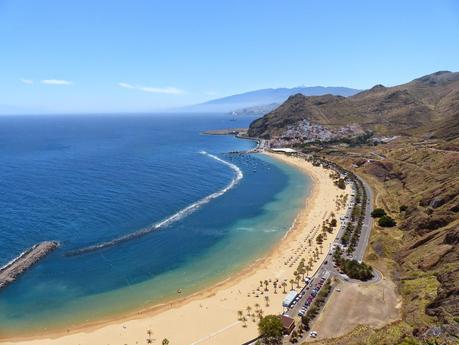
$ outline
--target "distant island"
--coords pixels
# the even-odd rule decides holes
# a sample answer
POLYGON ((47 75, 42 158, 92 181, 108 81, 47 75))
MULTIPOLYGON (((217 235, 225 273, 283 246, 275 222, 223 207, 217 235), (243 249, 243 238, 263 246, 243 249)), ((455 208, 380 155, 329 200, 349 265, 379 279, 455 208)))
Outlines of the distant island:
POLYGON ((330 94, 330 95, 351 96, 361 91, 361 90, 344 87, 328 87, 318 86, 310 87, 303 86, 291 88, 273 88, 256 90, 216 99, 199 104, 183 108, 184 111, 204 112, 235 113, 239 115, 247 115, 260 116, 274 109, 292 95, 299 94, 307 96, 314 96, 330 94))

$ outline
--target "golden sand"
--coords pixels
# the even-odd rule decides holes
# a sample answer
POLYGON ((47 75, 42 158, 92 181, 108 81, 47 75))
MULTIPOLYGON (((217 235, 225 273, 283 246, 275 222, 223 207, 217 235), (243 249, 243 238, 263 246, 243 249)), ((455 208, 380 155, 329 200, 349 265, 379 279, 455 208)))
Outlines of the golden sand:
POLYGON ((199 344, 231 345, 240 344, 257 336, 258 317, 254 315, 256 310, 261 310, 264 315, 282 313, 282 301, 284 297, 282 282, 287 281, 287 292, 291 287, 290 280, 294 277, 293 273, 302 257, 308 261, 317 246, 315 238, 320 231, 323 222, 333 211, 338 221, 338 225, 332 235, 328 235, 323 244, 322 253, 309 274, 314 273, 325 258, 330 244, 334 239, 339 227, 339 217, 345 212, 343 208, 338 207, 336 201, 339 195, 350 192, 337 189, 329 175, 331 171, 316 167, 302 159, 278 154, 268 154, 277 159, 294 166, 310 176, 313 181, 312 190, 303 207, 298 214, 291 229, 281 242, 262 259, 254 263, 241 272, 222 282, 208 289, 175 302, 139 312, 134 316, 101 324, 82 327, 67 334, 54 334, 32 339, 26 339, 3 342, 0 344, 54 345, 145 344, 149 338, 153 344, 160 344, 163 338, 167 338, 172 345, 199 344), (237 311, 242 311, 246 321, 241 321, 237 311), (273 284, 275 280, 279 281, 276 294, 273 284), (268 279, 268 291, 265 291, 265 284, 259 285, 268 279))

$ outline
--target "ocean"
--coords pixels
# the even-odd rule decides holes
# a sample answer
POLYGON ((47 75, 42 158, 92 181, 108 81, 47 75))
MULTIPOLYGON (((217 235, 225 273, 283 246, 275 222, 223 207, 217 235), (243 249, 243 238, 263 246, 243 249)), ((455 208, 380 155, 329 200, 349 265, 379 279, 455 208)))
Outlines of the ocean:
POLYGON ((231 121, 229 115, 151 114, 122 114, 118 115, 64 115, 0 116, 0 267, 34 244, 46 240, 58 240, 61 246, 30 269, 12 284, 0 291, 0 336, 42 332, 114 317, 198 291, 228 277, 268 252, 288 231, 309 190, 310 182, 308 177, 292 168, 261 154, 236 154, 231 152, 247 150, 256 146, 253 141, 226 136, 201 135, 204 130, 247 126, 254 118, 246 117, 231 121))

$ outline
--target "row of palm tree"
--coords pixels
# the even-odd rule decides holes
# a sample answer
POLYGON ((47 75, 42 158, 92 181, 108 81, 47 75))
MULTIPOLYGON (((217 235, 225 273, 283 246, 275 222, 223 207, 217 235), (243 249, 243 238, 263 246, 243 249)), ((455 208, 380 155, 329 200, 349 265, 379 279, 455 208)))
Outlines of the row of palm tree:
MULTIPOLYGON (((254 311, 251 306, 247 306, 246 309, 247 314, 246 312, 245 316, 243 310, 239 310, 237 311, 238 317, 238 321, 242 321, 243 323, 243 328, 247 327, 247 321, 251 318, 253 322, 255 322, 262 319, 264 313, 260 305, 261 304, 256 303, 254 307, 255 307, 254 311)), ((269 297, 265 295, 265 299, 267 304, 265 305, 269 306, 269 297)))

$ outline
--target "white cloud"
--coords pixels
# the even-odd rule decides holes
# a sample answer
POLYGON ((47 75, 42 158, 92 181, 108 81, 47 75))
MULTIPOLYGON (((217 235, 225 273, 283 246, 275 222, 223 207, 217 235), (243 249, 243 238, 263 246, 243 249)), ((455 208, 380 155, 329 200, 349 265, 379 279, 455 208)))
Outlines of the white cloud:
POLYGON ((182 94, 183 92, 183 91, 177 88, 173 87, 158 88, 156 87, 140 87, 139 89, 145 92, 154 93, 173 94, 182 94))
POLYGON ((176 95, 182 94, 185 92, 184 91, 174 87, 163 87, 165 88, 155 87, 141 86, 129 84, 130 83, 121 82, 117 84, 117 85, 123 88, 132 89, 133 89, 149 93, 167 94, 176 95))
POLYGON ((121 82, 117 84, 118 86, 129 89, 133 89, 136 88, 132 85, 127 83, 121 82))
POLYGON ((33 80, 27 79, 21 79, 21 82, 25 84, 29 84, 29 85, 34 83, 33 80))
POLYGON ((44 79, 46 80, 41 80, 42 85, 43 84, 50 85, 71 85, 72 83, 72 82, 67 80, 49 79, 44 79))

